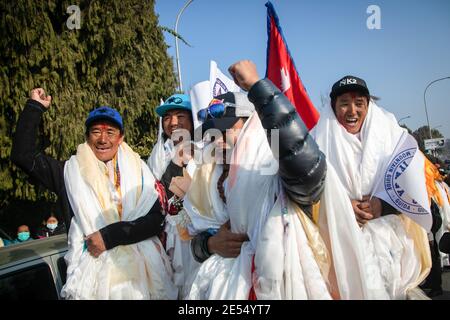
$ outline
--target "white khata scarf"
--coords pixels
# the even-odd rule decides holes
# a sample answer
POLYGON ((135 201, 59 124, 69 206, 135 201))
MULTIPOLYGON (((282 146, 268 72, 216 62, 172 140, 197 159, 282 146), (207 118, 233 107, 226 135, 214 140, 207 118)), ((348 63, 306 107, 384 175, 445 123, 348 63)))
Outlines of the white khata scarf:
POLYGON ((394 116, 371 101, 368 108, 368 112, 360 133, 361 139, 347 132, 345 128, 339 124, 331 107, 323 111, 318 123, 311 133, 327 158, 327 175, 324 192, 321 198, 319 222, 321 233, 332 255, 334 269, 332 275, 333 293, 344 299, 405 299, 409 289, 415 288, 427 275, 430 260, 429 249, 424 230, 404 215, 391 215, 372 220, 361 229, 358 225, 349 199, 361 199, 365 195, 370 195, 377 182, 382 176, 381 171, 385 162, 390 158, 404 129, 399 127, 394 116))
POLYGON ((194 233, 211 228, 218 228, 229 219, 232 233, 246 233, 251 241, 243 242, 240 255, 236 258, 224 258, 214 254, 201 264, 187 299, 248 299, 252 285, 258 299, 331 299, 323 275, 327 269, 327 258, 325 246, 320 239, 318 231, 300 209, 285 196, 277 172, 278 164, 272 153, 258 115, 254 113, 248 120, 241 132, 231 157, 232 161, 225 188, 226 205, 222 202, 217 189, 217 182, 221 174, 222 166, 218 164, 207 164, 197 169, 185 200, 184 205, 191 219, 194 233), (252 275, 252 260, 254 256, 255 271, 252 275))
POLYGON ((139 157, 126 143, 121 143, 117 155, 120 177, 121 201, 116 201, 117 194, 112 183, 109 179, 107 166, 96 158, 88 143, 78 145, 77 154, 67 161, 64 170, 64 178, 68 196, 74 215, 69 232, 69 250, 65 257, 67 264, 67 281, 62 291, 62 296, 67 299, 176 299, 177 293, 172 281, 172 273, 168 259, 160 242, 156 236, 138 243, 124 246, 119 246, 104 252, 97 258, 92 257, 84 247, 84 237, 108 225, 120 221, 132 221, 147 214, 152 207, 158 196, 154 186, 155 179, 145 164, 139 157), (117 203, 122 203, 122 218, 120 218, 117 203))
MULTIPOLYGON (((166 237, 166 251, 169 256, 173 271, 174 281, 179 290, 179 297, 185 297, 190 288, 190 284, 193 280, 192 278, 199 266, 199 264, 192 256, 189 237, 185 235, 179 236, 180 225, 184 228, 185 224, 189 224, 189 218, 185 211, 181 210, 177 215, 166 215, 165 227, 166 237)), ((146 163, 156 179, 160 180, 166 170, 176 151, 176 148, 170 138, 164 141, 163 134, 162 119, 160 116, 159 124, 158 139, 146 163)), ((196 167, 194 159, 191 159, 186 168, 188 174, 192 177, 196 167)))

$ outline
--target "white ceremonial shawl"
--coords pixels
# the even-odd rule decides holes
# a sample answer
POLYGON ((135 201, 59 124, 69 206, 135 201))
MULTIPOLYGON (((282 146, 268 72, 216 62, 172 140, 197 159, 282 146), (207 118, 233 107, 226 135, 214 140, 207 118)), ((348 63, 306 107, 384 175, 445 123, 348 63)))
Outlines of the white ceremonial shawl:
POLYGON ((381 171, 393 152, 404 129, 399 127, 394 116, 371 101, 368 108, 368 112, 360 133, 360 140, 354 135, 350 134, 338 122, 331 107, 322 112, 318 123, 311 133, 327 158, 327 175, 324 192, 321 198, 320 207, 319 225, 323 238, 327 243, 333 257, 334 286, 342 299, 404 299, 409 289, 416 287, 427 274, 423 269, 429 260, 429 249, 425 242, 426 233, 422 228, 403 215, 397 216, 391 215, 372 220, 361 229, 358 225, 349 199, 361 200, 364 195, 371 195, 378 179, 382 178, 381 171))
POLYGON ((248 299, 250 290, 253 284, 258 299, 330 299, 326 284, 311 248, 299 217, 303 212, 298 213, 284 194, 277 173, 278 164, 272 153, 259 118, 256 113, 245 123, 232 154, 232 162, 227 180, 225 193, 227 201, 226 207, 218 196, 217 185, 222 169, 220 165, 206 164, 197 170, 190 189, 185 199, 185 207, 192 220, 194 233, 210 228, 218 228, 229 219, 231 224, 231 231, 237 233, 246 233, 250 240, 242 245, 240 255, 236 258, 223 258, 218 255, 213 255, 202 264, 192 286, 188 299, 248 299), (255 271, 252 278, 252 261, 254 255, 255 271), (285 205, 280 204, 283 198, 285 205))
POLYGON ((78 146, 77 153, 67 161, 64 170, 64 178, 67 192, 74 215, 69 232, 69 250, 65 257, 67 264, 67 281, 62 291, 62 296, 67 299, 177 299, 177 291, 172 281, 172 273, 169 261, 158 238, 154 237, 131 245, 119 246, 104 252, 96 259, 83 247, 85 237, 112 223, 120 221, 132 221, 147 214, 157 199, 157 193, 154 186, 155 180, 149 169, 136 153, 125 143, 121 144, 118 151, 118 163, 120 171, 120 180, 122 211, 121 220, 114 199, 114 187, 108 178, 106 165, 97 159, 89 146, 85 143, 78 146))

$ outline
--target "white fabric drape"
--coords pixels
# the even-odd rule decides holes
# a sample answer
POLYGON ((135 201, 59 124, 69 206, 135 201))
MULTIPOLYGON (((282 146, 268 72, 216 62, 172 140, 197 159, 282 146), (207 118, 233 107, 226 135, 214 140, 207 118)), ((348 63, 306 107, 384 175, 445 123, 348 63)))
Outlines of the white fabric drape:
POLYGON ((354 135, 347 132, 345 128, 339 124, 331 108, 326 108, 322 112, 318 123, 311 133, 321 150, 326 156, 329 163, 333 165, 339 178, 348 194, 353 199, 362 199, 363 196, 372 194, 373 190, 384 164, 388 160, 395 148, 400 137, 405 129, 399 127, 394 116, 390 113, 379 107, 371 101, 368 108, 368 112, 360 132, 361 140, 354 135))
POLYGON ((191 187, 185 200, 185 207, 192 220, 194 231, 198 232, 211 227, 218 228, 229 219, 232 232, 248 234, 250 240, 242 245, 240 255, 236 258, 223 258, 215 254, 203 262, 198 272, 189 295, 188 299, 248 299, 251 286, 255 284, 255 292, 258 299, 330 299, 325 282, 306 242, 306 235, 291 204, 283 194, 278 175, 275 170, 269 175, 270 168, 277 167, 277 162, 274 158, 258 116, 254 114, 246 123, 240 134, 232 155, 232 161, 225 191, 227 202, 226 206, 222 203, 217 190, 217 182, 222 170, 221 165, 207 164, 198 169, 192 183, 195 187, 191 187), (255 271, 252 279, 252 261, 254 255, 255 271), (209 201, 201 201, 198 195, 202 191, 202 198, 209 201), (280 204, 281 199, 285 199, 286 206, 280 204))
POLYGON ((326 156, 328 167, 324 193, 321 197, 319 223, 322 235, 332 254, 340 297, 344 299, 394 299, 405 298, 407 289, 416 282, 421 272, 421 266, 419 254, 413 240, 408 236, 403 225, 404 219, 398 216, 387 216, 372 220, 360 229, 355 218, 350 199, 361 200, 364 195, 371 195, 377 182, 383 175, 380 171, 393 152, 404 129, 399 127, 393 115, 379 107, 371 101, 368 108, 368 112, 360 133, 360 138, 348 133, 338 122, 331 108, 327 108, 321 113, 321 117, 312 134, 319 146, 326 156))
MULTIPOLYGON (((69 232, 69 250, 65 257, 67 264, 67 281, 62 291, 62 296, 67 299, 176 299, 177 291, 172 280, 172 273, 169 261, 158 238, 154 237, 131 245, 119 246, 104 252, 97 258, 92 257, 84 247, 84 238, 111 223, 120 221, 117 207, 113 201, 114 187, 107 177, 107 169, 104 163, 97 160, 87 143, 78 146, 77 154, 68 160, 64 169, 64 178, 68 196, 74 215, 69 232)), ((157 199, 157 193, 154 187, 154 178, 144 162, 123 142, 118 149, 118 161, 121 177, 120 182, 122 210, 122 221, 132 221, 147 214, 157 199)))
POLYGON ((174 147, 172 140, 168 139, 164 142, 163 133, 162 123, 162 119, 160 116, 159 120, 159 124, 158 139, 156 144, 155 144, 147 161, 147 164, 156 179, 160 180, 170 162, 172 158, 174 147))
MULTIPOLYGON (((179 297, 185 296, 189 290, 192 282, 193 274, 195 274, 200 264, 193 258, 190 247, 190 240, 182 240, 178 232, 177 225, 184 224, 183 219, 187 216, 184 210, 175 216, 167 215, 166 218, 165 231, 167 236, 166 239, 166 251, 169 255, 174 274, 174 282, 177 286, 179 290, 179 297)), ((163 136, 162 119, 160 116, 159 126, 158 139, 147 161, 147 164, 156 179, 160 180, 167 168, 175 151, 174 145, 171 139, 164 141, 163 136)), ((195 171, 196 166, 194 160, 190 160, 186 169, 191 178, 195 171)))

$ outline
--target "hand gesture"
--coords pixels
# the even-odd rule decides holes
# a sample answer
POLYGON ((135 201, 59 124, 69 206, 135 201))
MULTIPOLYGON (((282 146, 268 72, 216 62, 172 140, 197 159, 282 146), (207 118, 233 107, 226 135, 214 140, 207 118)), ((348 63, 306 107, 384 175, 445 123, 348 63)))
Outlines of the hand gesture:
POLYGON ((97 231, 85 237, 85 240, 87 244, 87 249, 90 254, 94 257, 97 258, 102 253, 107 250, 106 249, 101 233, 97 231))
POLYGON ((378 198, 374 197, 370 198, 367 194, 362 200, 351 200, 352 205, 355 215, 357 221, 360 226, 362 226, 370 220, 377 218, 381 216, 382 207, 381 202, 378 198))
POLYGON ((181 176, 173 177, 170 184, 169 189, 172 192, 179 198, 183 198, 190 186, 192 180, 184 167, 183 169, 183 176, 181 176))
POLYGON ((230 229, 230 220, 220 227, 218 233, 208 239, 208 251, 212 254, 217 254, 225 258, 237 257, 240 254, 242 243, 249 240, 247 234, 240 234, 232 233, 230 229))
POLYGON ((48 108, 50 106, 52 98, 51 96, 46 96, 45 91, 44 89, 40 88, 36 88, 32 90, 31 89, 30 96, 31 99, 41 103, 45 108, 48 108))
POLYGON ((176 129, 172 134, 172 138, 183 138, 174 142, 174 155, 172 161, 177 165, 181 167, 183 164, 187 164, 193 157, 194 150, 194 146, 190 141, 189 137, 183 135, 179 136, 178 133, 182 132, 187 133, 189 131, 182 129, 176 129))
POLYGON ((241 88, 246 91, 249 91, 252 86, 259 80, 259 76, 257 72, 256 65, 252 61, 248 60, 242 60, 230 66, 228 69, 229 72, 233 78, 235 83, 241 88))

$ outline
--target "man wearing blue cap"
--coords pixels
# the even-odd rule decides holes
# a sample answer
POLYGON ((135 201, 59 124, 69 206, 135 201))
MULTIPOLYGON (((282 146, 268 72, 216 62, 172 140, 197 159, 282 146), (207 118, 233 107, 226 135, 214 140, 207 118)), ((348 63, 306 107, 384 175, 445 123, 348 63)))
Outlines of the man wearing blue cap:
POLYGON ((179 287, 179 297, 185 296, 189 286, 189 277, 199 265, 194 259, 190 251, 190 237, 187 230, 189 219, 183 208, 183 198, 190 184, 191 176, 195 167, 192 155, 193 118, 190 97, 184 94, 173 94, 161 105, 156 108, 156 112, 160 117, 160 123, 157 142, 154 147, 147 163, 158 182, 160 197, 163 203, 163 209, 167 213, 166 220, 164 238, 165 249, 169 253, 174 273, 174 282, 179 287))
POLYGON ((27 102, 18 122, 12 148, 11 159, 33 179, 58 195, 66 225, 69 226, 69 249, 65 259, 68 265, 67 272, 67 281, 60 295, 68 299, 176 299, 176 289, 172 282, 172 276, 167 257, 157 236, 162 230, 163 217, 153 176, 143 161, 124 141, 124 128, 122 117, 115 109, 108 107, 101 107, 91 111, 85 123, 86 131, 86 142, 78 146, 76 154, 66 161, 59 161, 48 156, 36 148, 38 129, 43 114, 50 106, 52 96, 47 96, 42 88, 31 90, 31 98, 27 102))
MULTIPOLYGON (((183 137, 185 145, 190 143, 193 132, 192 108, 189 96, 184 94, 174 94, 167 99, 163 104, 156 108, 156 112, 161 118, 161 125, 157 143, 153 149, 148 161, 148 165, 155 176, 163 185, 166 191, 168 198, 172 198, 173 194, 169 189, 172 177, 183 176, 183 169, 187 164, 187 159, 183 160, 179 153, 174 154, 177 156, 172 157, 175 147, 180 141, 180 137, 183 137)), ((180 149, 181 145, 176 149, 180 149)))

